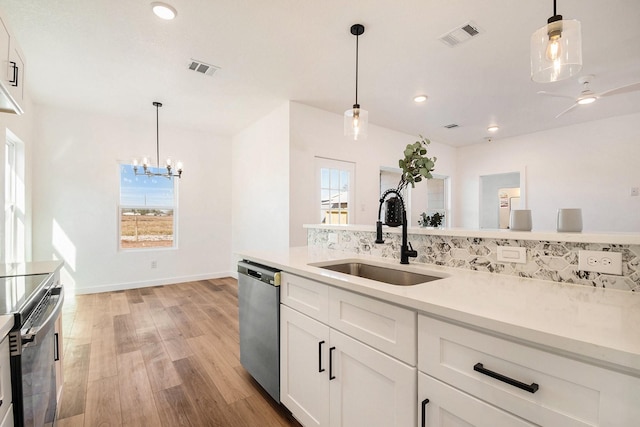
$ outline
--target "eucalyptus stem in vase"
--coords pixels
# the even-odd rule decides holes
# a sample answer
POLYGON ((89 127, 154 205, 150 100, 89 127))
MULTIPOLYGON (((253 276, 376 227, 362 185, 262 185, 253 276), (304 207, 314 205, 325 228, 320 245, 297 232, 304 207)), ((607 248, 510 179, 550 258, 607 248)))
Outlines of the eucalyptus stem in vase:
POLYGON ((403 191, 410 183, 412 188, 415 188, 415 183, 420 182, 424 179, 429 179, 433 177, 431 173, 434 169, 437 158, 435 156, 431 158, 427 156, 427 146, 432 142, 419 134, 419 140, 412 144, 408 144, 404 151, 404 158, 399 160, 399 166, 402 170, 401 177, 397 188, 398 192, 403 191))

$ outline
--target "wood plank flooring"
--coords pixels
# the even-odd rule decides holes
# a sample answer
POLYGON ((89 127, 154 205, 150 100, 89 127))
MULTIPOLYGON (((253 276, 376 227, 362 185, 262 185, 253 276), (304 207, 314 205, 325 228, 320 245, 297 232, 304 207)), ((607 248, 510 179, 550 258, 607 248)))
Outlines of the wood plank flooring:
POLYGON ((263 426, 300 426, 283 407, 275 403, 242 367, 239 360, 237 282, 232 277, 171 285, 87 295, 67 296, 63 310, 64 364, 64 389, 57 422, 57 427, 96 426, 215 426, 228 427, 263 426))

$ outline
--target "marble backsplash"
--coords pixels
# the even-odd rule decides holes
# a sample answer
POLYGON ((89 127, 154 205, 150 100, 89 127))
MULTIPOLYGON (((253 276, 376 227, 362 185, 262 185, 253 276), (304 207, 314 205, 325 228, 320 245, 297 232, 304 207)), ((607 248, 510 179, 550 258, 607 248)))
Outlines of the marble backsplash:
MULTIPOLYGON (((527 240, 411 234, 409 240, 419 256, 409 262, 437 265, 553 281, 640 292, 640 245, 527 240), (610 251, 622 253, 622 276, 582 271, 578 269, 578 250, 610 251), (497 261, 497 246, 518 246, 527 248, 527 263, 521 264, 497 261)), ((344 230, 330 230, 318 228, 308 228, 308 245, 341 250, 357 254, 365 254, 378 257, 399 259, 401 240, 401 235, 397 233, 384 233, 385 244, 375 244, 375 232, 344 230)))

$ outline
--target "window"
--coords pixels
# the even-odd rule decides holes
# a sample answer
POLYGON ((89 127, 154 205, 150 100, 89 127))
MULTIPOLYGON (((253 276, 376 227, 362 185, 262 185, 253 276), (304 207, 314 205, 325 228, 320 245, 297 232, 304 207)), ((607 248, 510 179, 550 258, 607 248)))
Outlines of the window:
MULTIPOLYGON (((125 249, 150 248, 164 248, 176 246, 176 185, 173 179, 160 176, 135 176, 133 166, 128 164, 120 164, 120 204, 119 208, 120 248, 125 249)), ((153 173, 161 171, 156 168, 150 168, 153 173)))
POLYGON ((24 171, 25 162, 24 159, 24 144, 13 134, 8 130, 6 131, 4 176, 5 180, 4 196, 5 194, 4 255, 3 262, 7 263, 20 262, 24 262, 26 253, 25 200, 24 171))
POLYGON ((450 220, 448 217, 448 200, 447 193, 448 195, 449 177, 441 177, 435 176, 431 179, 426 180, 427 190, 427 208, 426 213, 429 217, 436 213, 439 213, 444 216, 444 221, 442 225, 450 224, 450 220))
POLYGON ((316 166, 319 194, 318 198, 320 207, 320 212, 319 219, 321 224, 348 224, 354 222, 354 208, 353 210, 355 164, 350 162, 320 158, 316 158, 316 166))

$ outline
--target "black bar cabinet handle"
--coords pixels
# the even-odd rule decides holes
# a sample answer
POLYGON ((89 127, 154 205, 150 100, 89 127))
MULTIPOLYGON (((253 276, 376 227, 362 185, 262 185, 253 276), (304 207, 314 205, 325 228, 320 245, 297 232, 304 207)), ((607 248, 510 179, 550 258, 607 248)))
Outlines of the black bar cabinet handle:
POLYGON ((336 347, 332 347, 330 348, 329 361, 329 380, 332 380, 336 378, 333 374, 333 351, 334 351, 336 347))
POLYGON ((421 404, 422 409, 421 414, 422 412, 422 416, 421 427, 426 427, 426 407, 429 402, 429 399, 424 399, 421 404))
POLYGON ((318 372, 324 372, 325 370, 322 366, 322 347, 325 342, 324 340, 318 343, 318 360, 319 358, 318 372))
POLYGON ((58 333, 54 333, 54 361, 58 361, 60 360, 59 355, 59 335, 58 333))
POLYGON ((11 86, 17 87, 18 85, 18 67, 16 63, 16 62, 11 61, 10 63, 13 68, 13 77, 11 81, 10 79, 10 83, 13 85, 11 86))
POLYGON ((539 385, 535 383, 527 384, 495 372, 484 368, 482 363, 478 363, 474 365, 474 370, 483 374, 491 377, 531 393, 535 393, 539 389, 539 385))

